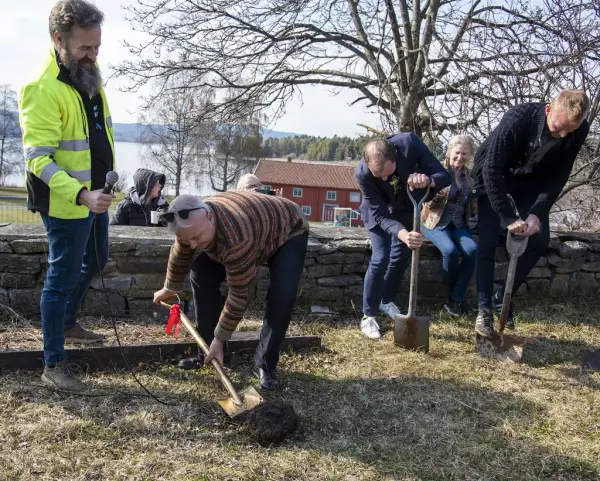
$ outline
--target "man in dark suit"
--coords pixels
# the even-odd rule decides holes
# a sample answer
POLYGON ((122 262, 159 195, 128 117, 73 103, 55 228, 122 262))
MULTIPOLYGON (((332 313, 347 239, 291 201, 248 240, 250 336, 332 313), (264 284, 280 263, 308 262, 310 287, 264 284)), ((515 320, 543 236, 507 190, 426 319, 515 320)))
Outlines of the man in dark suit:
POLYGON ((363 317, 360 328, 367 337, 377 339, 381 337, 375 317, 378 311, 382 311, 392 318, 400 312, 394 301, 402 278, 410 257, 410 249, 421 247, 422 235, 412 230, 413 220, 413 206, 406 191, 407 184, 413 190, 431 187, 429 199, 433 197, 437 191, 450 185, 451 180, 448 173, 423 142, 413 133, 401 133, 385 138, 372 140, 365 145, 363 157, 356 168, 355 176, 363 195, 363 200, 359 209, 365 226, 368 230, 372 246, 372 255, 365 278, 363 297, 363 317))

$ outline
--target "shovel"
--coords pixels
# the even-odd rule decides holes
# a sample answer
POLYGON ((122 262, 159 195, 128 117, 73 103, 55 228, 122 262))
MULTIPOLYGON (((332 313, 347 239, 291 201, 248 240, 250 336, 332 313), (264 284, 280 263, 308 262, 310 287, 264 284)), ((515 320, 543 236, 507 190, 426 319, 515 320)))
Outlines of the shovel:
MULTIPOLYGON (((217 372, 220 378, 222 383, 231 396, 222 396, 217 398, 217 401, 226 413, 232 418, 261 404, 263 399, 253 386, 249 386, 238 392, 224 371, 218 360, 214 359, 210 362, 217 372)), ((197 343, 201 348, 206 356, 209 352, 209 347, 196 330, 187 316, 181 311, 180 316, 181 322, 197 343)), ((161 302, 162 306, 171 309, 171 305, 161 302)))
MULTIPOLYGON (((427 353, 429 349, 429 318, 422 316, 416 316, 417 289, 418 281, 419 259, 420 248, 412 249, 411 277, 410 282, 409 302, 408 313, 405 315, 400 314, 395 317, 394 336, 394 340, 395 344, 409 350, 423 351, 427 353)), ((421 231, 421 208, 430 190, 429 186, 420 202, 417 203, 411 193, 410 189, 407 184, 407 191, 414 207, 414 221, 413 230, 420 233, 421 231)))
POLYGON ((502 360, 510 360, 516 362, 521 361, 523 356, 523 343, 514 337, 503 333, 508 317, 518 259, 525 251, 528 243, 528 238, 524 236, 514 235, 508 232, 507 237, 506 246, 510 259, 506 282, 504 292, 502 309, 499 320, 499 332, 494 334, 493 339, 488 339, 476 334, 475 348, 482 356, 502 360))

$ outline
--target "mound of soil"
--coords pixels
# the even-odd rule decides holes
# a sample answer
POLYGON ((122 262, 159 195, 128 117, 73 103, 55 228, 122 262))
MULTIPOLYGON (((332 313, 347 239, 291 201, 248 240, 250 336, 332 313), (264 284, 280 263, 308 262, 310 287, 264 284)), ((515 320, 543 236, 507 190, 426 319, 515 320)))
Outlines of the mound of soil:
POLYGON ((237 416, 235 420, 243 425, 244 431, 261 445, 266 446, 279 443, 296 430, 298 425, 298 418, 291 404, 283 402, 266 402, 256 407, 237 416))

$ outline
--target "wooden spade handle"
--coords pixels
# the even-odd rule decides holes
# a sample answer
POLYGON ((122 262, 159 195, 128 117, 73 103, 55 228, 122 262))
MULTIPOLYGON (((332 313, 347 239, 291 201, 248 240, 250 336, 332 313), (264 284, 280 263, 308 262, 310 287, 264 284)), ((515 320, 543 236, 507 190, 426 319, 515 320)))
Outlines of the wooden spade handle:
MULTIPOLYGON (((407 316, 411 318, 416 316, 417 292, 419 268, 420 248, 412 249, 410 286, 409 291, 409 304, 407 316)), ((414 212, 413 231, 421 233, 421 208, 430 191, 430 185, 427 186, 425 193, 420 202, 417 202, 411 193, 410 188, 407 183, 407 193, 414 206, 414 212)))
MULTIPOLYGON (((222 383, 231 395, 236 405, 243 405, 243 401, 237 392, 227 375, 224 371, 223 368, 217 359, 212 359, 211 363, 219 375, 222 383)), ((209 351, 209 347, 207 344, 199 334, 187 316, 182 311, 180 314, 181 322, 197 343, 201 348, 205 355, 208 355, 209 351)), ((162 306, 170 309, 172 306, 161 301, 162 306)))

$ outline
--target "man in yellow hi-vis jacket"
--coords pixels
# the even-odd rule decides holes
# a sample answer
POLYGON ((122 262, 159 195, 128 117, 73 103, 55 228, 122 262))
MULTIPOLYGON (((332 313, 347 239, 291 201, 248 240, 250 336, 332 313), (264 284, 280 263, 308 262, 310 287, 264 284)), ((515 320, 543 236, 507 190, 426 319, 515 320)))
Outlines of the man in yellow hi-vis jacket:
POLYGON ((40 213, 48 234, 49 252, 47 273, 41 298, 41 310, 45 365, 42 381, 48 386, 70 391, 82 391, 86 386, 72 375, 67 365, 64 342, 89 344, 101 341, 102 336, 82 328, 77 322, 77 314, 94 275, 103 269, 108 259, 108 212, 113 196, 102 193, 107 171, 114 170, 114 149, 112 123, 96 59, 101 41, 101 24, 104 16, 95 6, 83 0, 59 0, 52 9, 49 20, 50 33, 53 45, 41 71, 21 89, 19 103, 19 114, 23 137, 29 210, 40 213))

